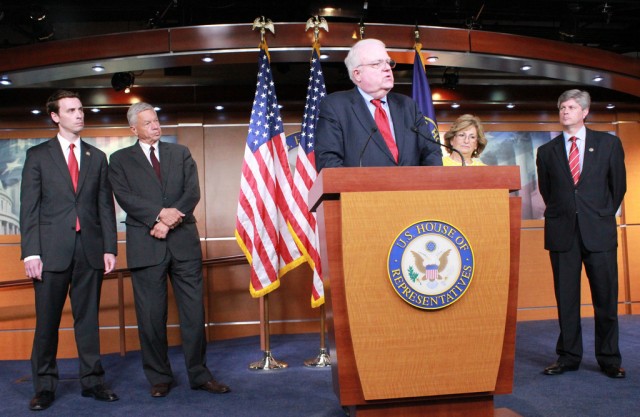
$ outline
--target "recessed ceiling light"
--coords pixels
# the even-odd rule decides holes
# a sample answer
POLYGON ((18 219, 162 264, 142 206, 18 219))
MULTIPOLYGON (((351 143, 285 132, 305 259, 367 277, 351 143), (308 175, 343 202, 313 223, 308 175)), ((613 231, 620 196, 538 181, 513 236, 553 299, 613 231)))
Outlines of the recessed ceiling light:
POLYGON ((6 76, 2 76, 0 79, 0 84, 6 86, 12 85, 12 81, 6 76))
POLYGON ((433 63, 437 62, 439 59, 439 57, 437 56, 429 56, 427 59, 428 62, 433 63))
POLYGON ((202 56, 201 60, 206 63, 210 63, 214 61, 214 58, 208 55, 203 57, 202 56))
POLYGON ((458 103, 455 103, 451 104, 451 107, 455 109, 459 108, 460 106, 460 104, 458 103))
POLYGON ((214 108, 219 111, 224 110, 224 106, 220 105, 216 105, 214 108))
POLYGON ((154 106, 154 111, 158 112, 159 111, 161 110, 161 107, 156 106, 155 108, 154 106))
POLYGON ((511 109, 515 108, 515 104, 511 103, 509 103, 505 106, 509 109, 511 109))
POLYGON ((31 109, 31 113, 35 115, 37 115, 41 113, 41 111, 37 109, 33 109, 32 111, 31 109))
POLYGON ((614 109, 616 106, 614 104, 610 103, 606 105, 606 108, 609 109, 614 109))
POLYGON ((97 64, 97 65, 92 66, 92 70, 95 72, 103 72, 105 71, 105 67, 101 65, 97 64))
POLYGON ((532 69, 532 66, 528 64, 525 64, 520 67, 520 69, 523 71, 528 71, 532 69))
POLYGON ((596 82, 601 82, 604 78, 600 75, 596 75, 595 77, 594 75, 593 81, 596 82))
POLYGON ((285 108, 284 107, 283 105, 278 104, 278 108, 281 109, 285 108))
POLYGON ((329 55, 325 54, 321 54, 320 57, 321 60, 325 60, 329 58, 329 55))
POLYGON ((101 110, 98 108, 93 108, 92 107, 91 112, 95 113, 99 113, 101 110))

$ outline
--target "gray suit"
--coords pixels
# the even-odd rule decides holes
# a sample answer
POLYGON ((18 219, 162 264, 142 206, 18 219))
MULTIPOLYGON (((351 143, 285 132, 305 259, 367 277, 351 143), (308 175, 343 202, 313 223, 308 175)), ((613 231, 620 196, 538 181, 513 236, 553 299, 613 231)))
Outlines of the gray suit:
POLYGON ((160 159, 162 182, 160 182, 139 143, 116 152, 110 157, 109 176, 117 201, 126 213, 127 261, 131 270, 139 332, 143 356, 143 367, 148 380, 152 385, 173 382, 173 374, 168 360, 166 327, 167 317, 167 273, 170 277, 178 309, 183 346, 190 384, 194 389, 213 379, 205 363, 206 340, 204 332, 204 316, 202 270, 202 255, 198 233, 193 212, 200 198, 200 192, 196 165, 188 149, 181 145, 157 142, 160 159), (162 208, 176 208, 185 214, 183 222, 170 231, 165 239, 158 239, 149 235, 162 208))
POLYGON ((117 241, 113 199, 105 154, 96 148, 84 142, 80 146, 81 159, 77 193, 74 191, 67 164, 58 139, 54 138, 28 150, 22 175, 20 221, 22 258, 39 254, 43 263, 42 281, 34 281, 37 320, 32 354, 33 380, 36 393, 44 390, 55 391, 58 380, 56 357, 58 341, 58 329, 65 300, 69 291, 74 318, 74 327, 80 362, 80 380, 83 388, 89 388, 102 383, 104 373, 100 361, 100 349, 98 323, 98 314, 105 253, 117 254, 117 241), (76 217, 80 220, 81 229, 79 233, 75 231, 76 217))

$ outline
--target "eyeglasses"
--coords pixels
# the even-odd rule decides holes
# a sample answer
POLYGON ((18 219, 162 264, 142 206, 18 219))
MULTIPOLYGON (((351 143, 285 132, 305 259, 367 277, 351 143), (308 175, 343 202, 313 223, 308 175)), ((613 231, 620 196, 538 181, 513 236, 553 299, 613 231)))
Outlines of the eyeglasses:
POLYGON ((364 66, 368 66, 376 70, 383 68, 385 64, 388 64, 391 69, 395 68, 396 64, 396 61, 392 59, 388 59, 384 60, 379 60, 372 63, 358 65, 357 67, 364 66))

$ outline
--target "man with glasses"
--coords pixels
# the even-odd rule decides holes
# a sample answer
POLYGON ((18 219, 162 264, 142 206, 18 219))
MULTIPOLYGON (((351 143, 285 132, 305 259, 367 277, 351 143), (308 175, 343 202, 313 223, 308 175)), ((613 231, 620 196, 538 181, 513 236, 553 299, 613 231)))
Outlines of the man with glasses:
POLYGON ((384 43, 375 39, 366 39, 358 42, 352 47, 345 60, 346 66, 355 88, 348 91, 337 92, 329 95, 322 101, 316 129, 316 167, 318 171, 326 167, 383 166, 442 166, 442 152, 437 144, 428 140, 433 138, 416 103, 410 97, 390 92, 394 85, 393 69, 397 63, 389 57, 384 43))

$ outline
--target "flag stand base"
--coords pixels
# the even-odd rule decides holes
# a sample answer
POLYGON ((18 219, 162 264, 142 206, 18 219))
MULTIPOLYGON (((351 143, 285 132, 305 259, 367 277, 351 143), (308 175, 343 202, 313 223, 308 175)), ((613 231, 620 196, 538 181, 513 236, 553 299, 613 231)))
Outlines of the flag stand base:
POLYGON ((328 352, 326 348, 321 348, 316 358, 311 359, 304 361, 304 365, 308 367, 326 367, 331 366, 331 359, 328 352))
POLYGON ((254 362, 249 365, 249 370, 265 370, 280 369, 287 368, 288 364, 284 362, 278 361, 274 359, 270 351, 264 351, 264 358, 260 361, 254 362))

